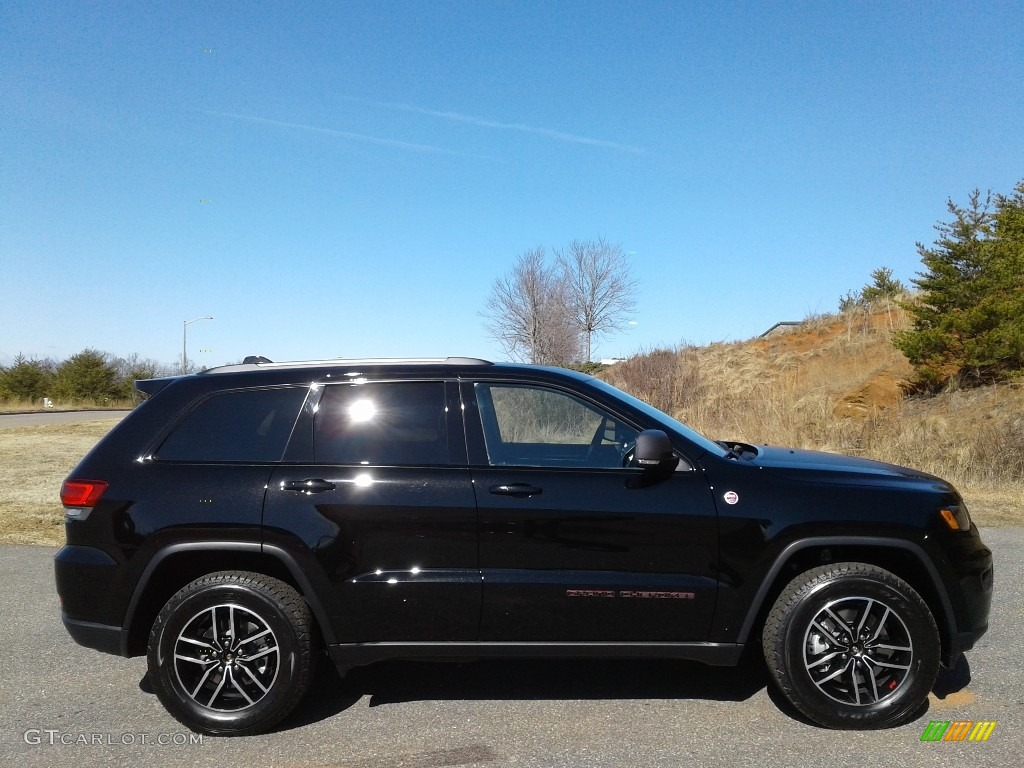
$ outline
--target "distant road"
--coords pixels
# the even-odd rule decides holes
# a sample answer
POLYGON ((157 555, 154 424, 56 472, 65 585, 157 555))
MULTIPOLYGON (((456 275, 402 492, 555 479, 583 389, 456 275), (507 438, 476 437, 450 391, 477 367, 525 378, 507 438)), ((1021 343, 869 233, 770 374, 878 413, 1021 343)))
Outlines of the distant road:
POLYGON ((131 411, 125 410, 103 410, 101 411, 58 411, 16 414, 0 414, 0 429, 27 426, 34 426, 50 424, 66 424, 109 419, 122 419, 131 411))

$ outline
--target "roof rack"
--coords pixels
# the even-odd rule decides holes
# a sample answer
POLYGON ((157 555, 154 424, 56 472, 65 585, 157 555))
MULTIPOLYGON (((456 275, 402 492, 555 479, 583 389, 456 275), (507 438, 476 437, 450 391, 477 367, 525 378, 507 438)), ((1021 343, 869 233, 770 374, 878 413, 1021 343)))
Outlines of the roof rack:
POLYGON ((283 368, 302 368, 381 365, 493 365, 490 361, 469 357, 401 358, 340 358, 300 361, 274 362, 263 356, 254 355, 245 357, 241 364, 226 365, 208 369, 202 373, 222 373, 239 371, 283 368))

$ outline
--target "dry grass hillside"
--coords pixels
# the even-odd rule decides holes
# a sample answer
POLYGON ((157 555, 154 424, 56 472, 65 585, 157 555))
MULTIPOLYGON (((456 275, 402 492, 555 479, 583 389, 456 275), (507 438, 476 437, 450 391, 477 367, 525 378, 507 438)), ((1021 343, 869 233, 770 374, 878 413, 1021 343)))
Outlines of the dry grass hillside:
POLYGON ((602 378, 668 412, 712 438, 795 446, 868 457, 922 469, 949 479, 959 487, 980 525, 1024 525, 1024 387, 1009 385, 947 392, 931 397, 908 396, 913 371, 904 356, 891 345, 892 334, 910 322, 900 309, 814 318, 795 329, 746 342, 650 351, 618 364, 602 373, 602 378))

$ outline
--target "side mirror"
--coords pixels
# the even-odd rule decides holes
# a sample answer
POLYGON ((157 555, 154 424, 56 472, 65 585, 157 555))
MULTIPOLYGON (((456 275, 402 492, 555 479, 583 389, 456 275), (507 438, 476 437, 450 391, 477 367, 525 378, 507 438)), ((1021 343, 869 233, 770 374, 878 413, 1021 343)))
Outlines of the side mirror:
POLYGON ((650 429, 642 432, 637 436, 631 464, 647 471, 658 473, 670 473, 674 471, 679 463, 679 459, 673 451, 671 443, 666 433, 660 430, 650 429))

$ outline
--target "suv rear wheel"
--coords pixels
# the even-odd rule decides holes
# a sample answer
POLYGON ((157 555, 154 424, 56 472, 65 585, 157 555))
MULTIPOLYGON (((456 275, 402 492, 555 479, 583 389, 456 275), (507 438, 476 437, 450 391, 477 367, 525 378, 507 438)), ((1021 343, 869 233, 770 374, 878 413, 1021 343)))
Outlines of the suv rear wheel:
POLYGON ((148 653, 149 673, 158 697, 174 717, 194 731, 214 735, 245 735, 267 730, 291 712, 305 694, 311 680, 312 650, 312 620, 308 605, 292 587, 282 581, 260 574, 227 570, 202 576, 177 592, 164 606, 151 629, 148 653))
POLYGON ((764 654, 770 673, 786 698, 807 717, 822 725, 834 728, 865 729, 899 725, 923 704, 939 670, 940 644, 935 621, 925 601, 911 586, 891 572, 870 564, 849 562, 826 565, 806 572, 794 579, 779 596, 769 614, 763 633, 764 654))

